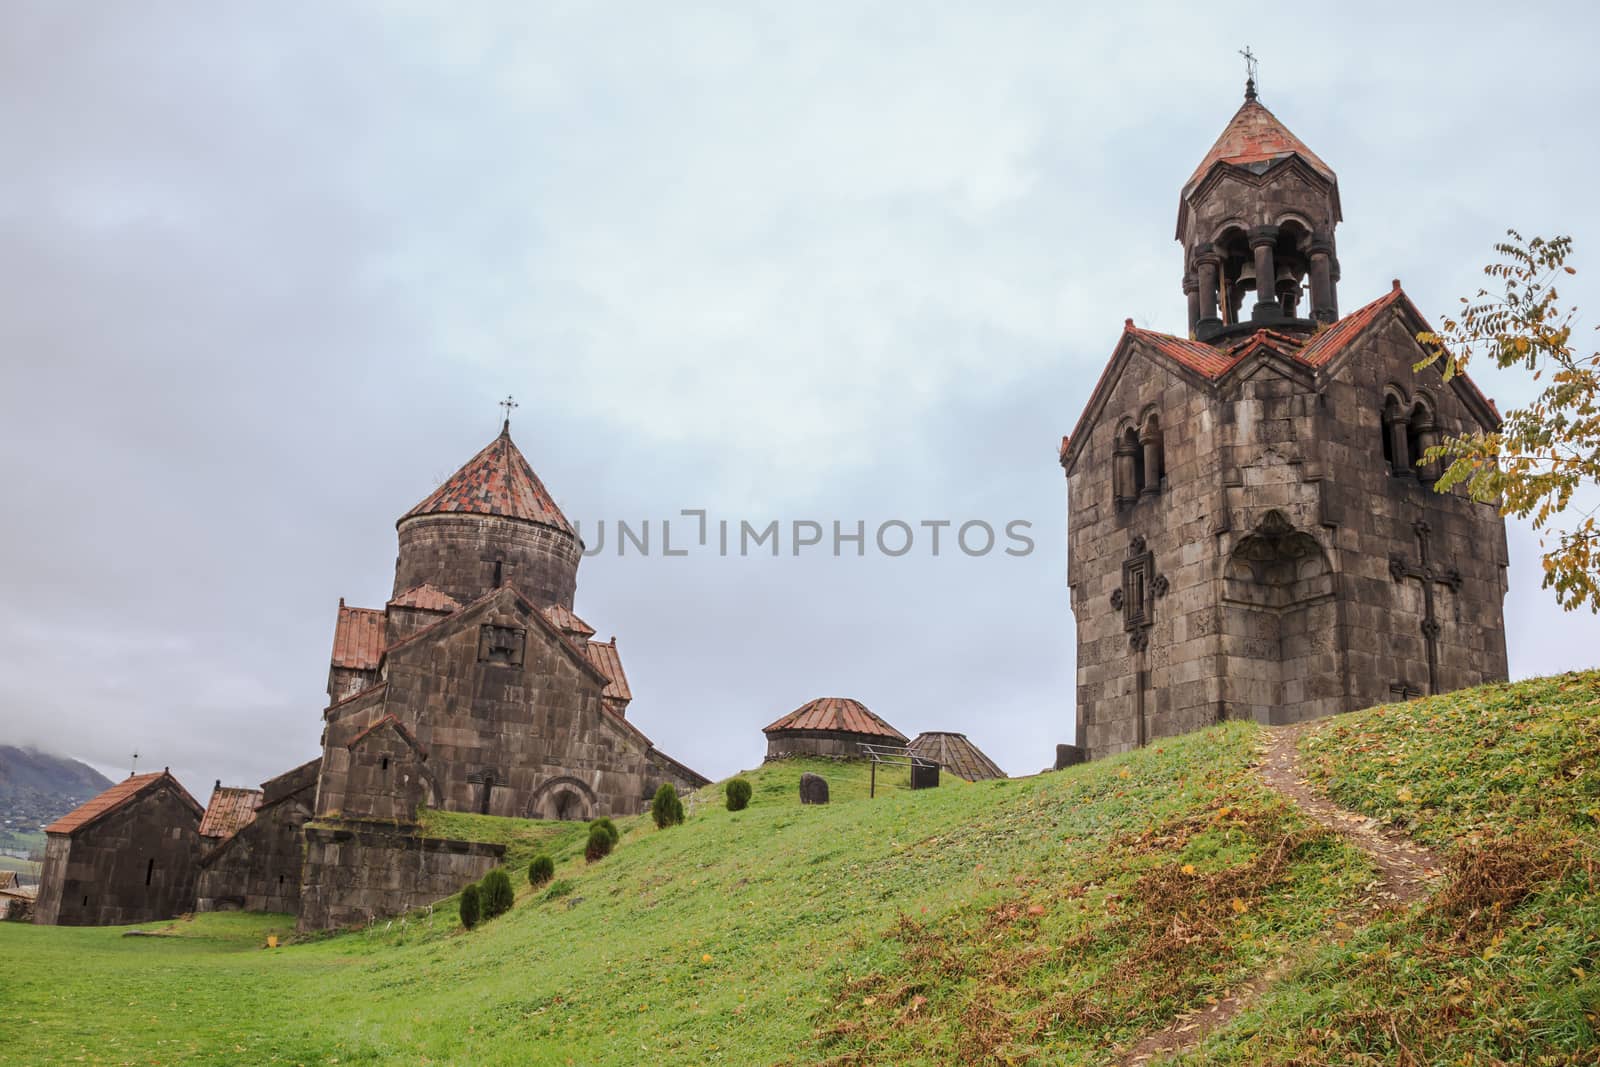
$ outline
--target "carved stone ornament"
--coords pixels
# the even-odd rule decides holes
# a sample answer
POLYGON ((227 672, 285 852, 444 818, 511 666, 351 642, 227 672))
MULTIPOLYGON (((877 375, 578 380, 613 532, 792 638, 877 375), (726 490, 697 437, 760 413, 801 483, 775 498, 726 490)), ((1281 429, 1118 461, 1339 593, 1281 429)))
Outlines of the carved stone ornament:
POLYGON ((1122 588, 1117 588, 1112 591, 1109 597, 1110 605, 1113 610, 1120 611, 1124 603, 1124 594, 1122 588))

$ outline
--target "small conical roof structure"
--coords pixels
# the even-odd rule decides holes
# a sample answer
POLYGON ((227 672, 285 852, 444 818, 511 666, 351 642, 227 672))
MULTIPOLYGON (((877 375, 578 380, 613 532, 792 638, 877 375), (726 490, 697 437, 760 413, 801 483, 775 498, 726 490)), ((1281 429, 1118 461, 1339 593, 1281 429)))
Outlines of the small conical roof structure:
POLYGON ((1185 197, 1219 163, 1241 166, 1273 162, 1296 154, 1316 171, 1331 182, 1337 181, 1333 170, 1280 122, 1252 93, 1234 115, 1184 187, 1185 197))
POLYGON ((768 734, 794 730, 819 731, 877 736, 903 744, 907 741, 905 736, 858 701, 849 698, 823 697, 810 701, 762 729, 768 734))
POLYGON ((929 731, 919 734, 907 747, 911 753, 937 762, 945 769, 968 781, 976 781, 1008 777, 996 764, 962 733, 929 731))
POLYGON ((403 516, 400 521, 424 515, 458 513, 500 516, 542 524, 574 535, 574 530, 526 459, 511 439, 508 420, 499 435, 427 497, 403 516))

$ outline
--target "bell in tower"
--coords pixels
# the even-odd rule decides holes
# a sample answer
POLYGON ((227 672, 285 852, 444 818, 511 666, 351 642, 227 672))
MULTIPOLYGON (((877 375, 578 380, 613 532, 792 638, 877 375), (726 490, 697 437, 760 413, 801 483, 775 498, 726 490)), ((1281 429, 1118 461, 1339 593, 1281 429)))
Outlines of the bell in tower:
POLYGON ((1336 294, 1338 271, 1333 232, 1341 217, 1336 174, 1258 101, 1252 77, 1243 103, 1182 190, 1176 234, 1185 251, 1184 292, 1189 296, 1189 334, 1203 342, 1267 327, 1284 332, 1309 332, 1338 318, 1336 294))

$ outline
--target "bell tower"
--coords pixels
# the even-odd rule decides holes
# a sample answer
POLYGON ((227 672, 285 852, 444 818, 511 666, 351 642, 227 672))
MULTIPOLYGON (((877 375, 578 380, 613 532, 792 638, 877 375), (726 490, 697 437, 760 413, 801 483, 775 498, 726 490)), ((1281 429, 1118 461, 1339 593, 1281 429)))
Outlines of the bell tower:
POLYGON ((1175 238, 1183 244, 1189 332, 1193 339, 1204 341, 1237 337, 1265 327, 1289 334, 1313 333, 1319 324, 1338 320, 1336 288, 1339 276, 1334 231, 1341 218, 1337 180, 1334 171, 1293 134, 1259 101, 1253 76, 1247 81, 1244 101, 1182 190, 1175 238))

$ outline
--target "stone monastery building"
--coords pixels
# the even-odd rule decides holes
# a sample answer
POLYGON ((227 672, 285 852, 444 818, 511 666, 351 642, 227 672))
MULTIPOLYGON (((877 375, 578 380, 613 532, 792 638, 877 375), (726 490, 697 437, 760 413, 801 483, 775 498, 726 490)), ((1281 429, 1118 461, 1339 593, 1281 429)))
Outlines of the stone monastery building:
POLYGON ((1134 327, 1130 319, 1060 459, 1067 476, 1069 583, 1077 628, 1077 748, 1057 761, 1098 757, 1234 716, 1279 724, 1505 678, 1507 666, 1502 609, 1508 548, 1497 508, 1431 487, 1436 475, 1420 458, 1442 436, 1499 426, 1498 413, 1468 378, 1411 369, 1425 354, 1415 335, 1429 327, 1399 286, 1348 315, 1340 316, 1335 228, 1342 216, 1336 174, 1257 100, 1252 81, 1244 102, 1180 192, 1176 237, 1182 245, 1189 334, 1181 338, 1134 327))
POLYGON ((692 790, 708 780, 659 751, 626 717, 631 695, 614 640, 593 641, 594 630, 571 612, 583 545, 510 436, 508 422, 499 436, 398 522, 399 551, 392 597, 383 610, 338 606, 315 816, 410 821, 418 807, 543 819, 580 819, 639 813, 662 782, 692 790))

